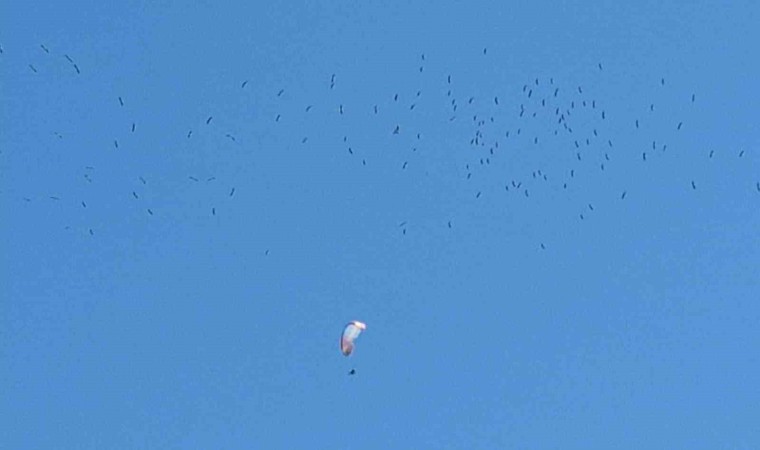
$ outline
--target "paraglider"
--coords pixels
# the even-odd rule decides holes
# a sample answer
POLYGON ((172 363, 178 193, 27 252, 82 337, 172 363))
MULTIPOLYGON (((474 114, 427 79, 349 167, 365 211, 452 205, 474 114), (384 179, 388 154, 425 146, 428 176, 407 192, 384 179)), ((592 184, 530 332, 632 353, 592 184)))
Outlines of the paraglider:
POLYGON ((344 356, 350 356, 355 347, 354 342, 358 337, 366 328, 366 324, 358 321, 351 321, 344 328, 340 341, 340 348, 344 356))

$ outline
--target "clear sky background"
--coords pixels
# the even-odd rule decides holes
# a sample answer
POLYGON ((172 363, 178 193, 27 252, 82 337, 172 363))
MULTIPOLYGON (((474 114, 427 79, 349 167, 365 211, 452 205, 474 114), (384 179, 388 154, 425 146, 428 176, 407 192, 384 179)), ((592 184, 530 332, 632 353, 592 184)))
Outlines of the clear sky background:
POLYGON ((244 1, 246 2, 5 2, 0 9, 0 429, 1 448, 136 448, 385 449, 621 448, 760 449, 760 185, 759 7, 756 1, 436 1, 244 1), (355 318, 368 324, 351 358, 341 356, 337 342, 343 326, 355 318))

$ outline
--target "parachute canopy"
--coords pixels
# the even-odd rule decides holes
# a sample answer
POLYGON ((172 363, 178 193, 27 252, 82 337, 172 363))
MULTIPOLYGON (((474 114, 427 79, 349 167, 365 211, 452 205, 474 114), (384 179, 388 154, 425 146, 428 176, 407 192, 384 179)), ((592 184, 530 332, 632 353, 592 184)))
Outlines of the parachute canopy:
POLYGON ((341 351, 345 356, 349 356, 353 351, 355 346, 354 341, 366 328, 366 324, 358 321, 352 321, 346 325, 343 331, 340 342, 341 351))

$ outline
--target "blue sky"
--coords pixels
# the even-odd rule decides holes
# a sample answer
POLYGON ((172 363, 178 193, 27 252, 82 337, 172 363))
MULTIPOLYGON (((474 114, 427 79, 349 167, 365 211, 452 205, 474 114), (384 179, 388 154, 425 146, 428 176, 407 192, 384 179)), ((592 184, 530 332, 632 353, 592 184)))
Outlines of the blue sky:
POLYGON ((757 125, 760 7, 753 1, 462 2, 328 1, 312 2, 85 2, 17 2, 0 8, 0 237, 0 407, 2 448, 347 448, 382 449, 607 448, 758 448, 760 305, 760 137, 757 125), (369 325, 351 358, 341 356, 337 342, 344 323, 356 319, 369 325))

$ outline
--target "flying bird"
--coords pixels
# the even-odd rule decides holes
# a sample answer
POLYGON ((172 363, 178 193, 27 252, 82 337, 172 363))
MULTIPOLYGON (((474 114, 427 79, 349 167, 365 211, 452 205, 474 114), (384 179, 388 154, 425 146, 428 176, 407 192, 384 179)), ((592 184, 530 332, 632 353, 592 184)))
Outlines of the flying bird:
POLYGON ((120 105, 120 106, 124 106, 124 104, 123 100, 121 96, 119 96, 118 98, 120 105))
POLYGON ((213 116, 209 116, 207 120, 206 121, 207 126, 212 120, 213 116))

